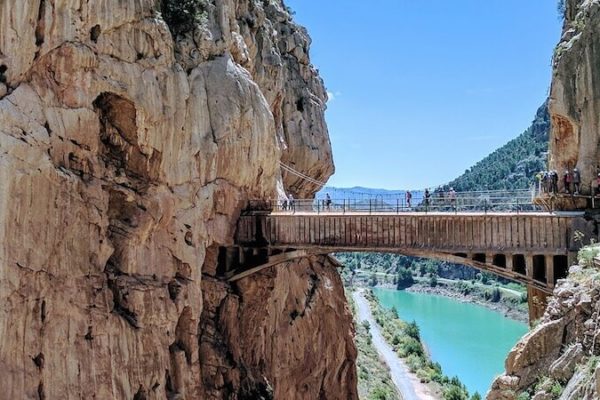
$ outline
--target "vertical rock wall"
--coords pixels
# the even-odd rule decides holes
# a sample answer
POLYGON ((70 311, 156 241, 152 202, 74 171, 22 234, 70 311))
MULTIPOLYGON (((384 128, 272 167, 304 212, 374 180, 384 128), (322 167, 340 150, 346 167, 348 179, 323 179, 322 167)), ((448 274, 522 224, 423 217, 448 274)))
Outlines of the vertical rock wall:
POLYGON ((544 315, 536 326, 510 352, 506 361, 506 372, 495 380, 491 389, 487 396, 488 400, 511 400, 519 398, 575 400, 591 400, 598 399, 600 395, 600 367, 597 362, 600 351, 598 337, 600 322, 600 292, 597 284, 598 274, 595 266, 572 266, 568 280, 562 280, 556 289, 544 315))
POLYGON ((551 169, 556 169, 562 177, 563 170, 577 168, 581 171, 583 193, 590 194, 590 186, 599 171, 600 161, 600 75, 598 69, 600 62, 600 2, 596 0, 565 0, 565 17, 562 38, 555 50, 553 77, 550 98, 550 110, 552 121, 552 129, 550 137, 550 154, 549 165, 551 169))
POLYGON ((264 386, 267 398, 270 392, 292 394, 303 384, 331 394, 328 398, 353 398, 354 354, 349 337, 351 322, 345 312, 342 287, 331 265, 305 261, 286 272, 286 285, 294 281, 298 287, 279 289, 284 283, 276 271, 243 284, 264 286, 259 297, 250 289, 228 287, 215 278, 215 249, 232 241, 236 220, 247 199, 275 197, 279 186, 300 197, 313 195, 315 187, 280 173, 280 160, 315 179, 326 180, 333 171, 329 141, 323 116, 326 99, 324 86, 308 59, 309 38, 277 0, 204 0, 204 17, 197 27, 174 38, 155 0, 5 0, 0 3, 0 305, 0 399, 98 398, 105 399, 245 398, 246 386, 264 386), (283 329, 278 312, 302 300, 307 277, 314 269, 328 277, 329 286, 314 289, 311 311, 298 318, 297 329, 283 329), (296 372, 284 376, 274 352, 283 347, 289 334, 298 346, 285 364, 296 372), (229 330, 259 319, 263 328, 249 338, 229 330), (301 355, 316 339, 321 359, 306 365, 301 355), (332 342, 329 329, 334 320, 339 322, 342 341, 332 342), (225 298, 228 312, 213 313, 217 298, 225 298), (221 381, 220 370, 233 370, 240 378, 221 381), (203 340, 209 327, 213 326, 219 340, 203 340), (252 343, 264 343, 259 357, 252 354, 252 343), (330 389, 341 382, 349 392, 341 394, 330 389), (233 355, 225 359, 212 358, 213 353, 233 355), (309 365, 312 372, 299 375, 309 365))
MULTIPOLYGON (((598 339, 600 332, 600 292, 598 286, 598 260, 594 258, 596 250, 584 249, 581 265, 571 267, 567 280, 560 280, 538 325, 515 346, 507 357, 505 373, 495 380, 486 398, 493 400, 510 400, 519 398, 577 400, 591 400, 600 398, 600 368, 598 362, 600 351, 598 339)), ((590 184, 599 171, 600 159, 600 0, 565 0, 565 18, 562 38, 555 52, 550 107, 552 130, 550 138, 550 167, 562 172, 566 168, 578 167, 582 174, 583 193, 590 194, 590 184)), ((573 207, 574 203, 568 202, 567 207, 573 207)))

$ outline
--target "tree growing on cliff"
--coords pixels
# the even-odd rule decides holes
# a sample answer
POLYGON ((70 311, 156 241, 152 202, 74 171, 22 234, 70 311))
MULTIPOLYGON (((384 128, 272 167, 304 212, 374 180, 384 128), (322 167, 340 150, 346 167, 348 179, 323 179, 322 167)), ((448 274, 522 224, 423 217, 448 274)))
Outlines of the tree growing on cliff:
POLYGON ((161 0, 161 12, 164 19, 170 29, 173 36, 178 36, 184 33, 192 31, 197 26, 202 24, 207 19, 208 0, 161 0))
POLYGON ((560 17, 563 18, 565 14, 566 10, 566 4, 565 0, 559 0, 557 6, 557 10, 559 14, 560 17))

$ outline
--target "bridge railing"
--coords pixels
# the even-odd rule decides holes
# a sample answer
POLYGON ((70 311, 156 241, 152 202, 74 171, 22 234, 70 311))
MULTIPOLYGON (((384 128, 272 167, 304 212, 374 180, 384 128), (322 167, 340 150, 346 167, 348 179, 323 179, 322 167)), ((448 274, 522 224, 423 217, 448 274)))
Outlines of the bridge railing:
POLYGON ((541 207, 533 203, 533 192, 528 190, 513 191, 496 191, 448 193, 444 194, 436 193, 427 198, 422 195, 415 196, 409 201, 406 197, 388 198, 379 197, 363 198, 332 198, 328 200, 323 198, 315 199, 276 200, 270 201, 268 207, 274 212, 292 213, 296 212, 311 213, 394 213, 417 212, 427 213, 440 212, 448 213, 481 212, 535 212, 540 211, 541 207))

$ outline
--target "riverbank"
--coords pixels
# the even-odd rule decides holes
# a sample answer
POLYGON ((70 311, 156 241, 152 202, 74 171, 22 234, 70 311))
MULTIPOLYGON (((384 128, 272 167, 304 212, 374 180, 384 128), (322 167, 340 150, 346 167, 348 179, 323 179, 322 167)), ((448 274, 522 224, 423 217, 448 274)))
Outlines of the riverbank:
POLYGON ((367 288, 378 287, 394 289, 400 287, 408 291, 440 295, 461 301, 479 305, 500 313, 509 319, 521 322, 528 322, 527 292, 525 287, 516 283, 504 280, 486 272, 482 272, 466 266, 391 254, 369 253, 339 253, 334 256, 346 267, 342 271, 342 276, 347 285, 367 288))
POLYGON ((373 294, 384 309, 394 311, 403 321, 413 321, 419 328, 421 341, 427 345, 431 359, 440 365, 445 375, 459 377, 471 393, 486 393, 493 379, 503 371, 506 356, 515 344, 528 330, 527 324, 506 318, 500 313, 478 305, 460 301, 449 297, 425 293, 413 293, 402 290, 374 288, 373 294))
MULTIPOLYGON (((390 283, 381 283, 374 286, 387 289, 400 290, 404 290, 408 292, 438 295, 451 298, 461 302, 479 305, 496 312, 500 313, 507 318, 515 321, 527 323, 529 322, 528 310, 525 303, 521 304, 520 293, 514 290, 502 287, 482 285, 477 286, 468 281, 438 278, 436 286, 431 286, 427 280, 417 280, 411 286, 401 289, 396 289, 396 286, 390 283), (486 291, 492 291, 496 289, 501 293, 500 298, 495 301, 491 301, 494 297, 490 295, 487 301, 484 295, 486 291), (510 294, 513 298, 502 297, 510 294)), ((368 289, 373 287, 361 284, 355 286, 368 289)))
MULTIPOLYGON (((453 285, 438 284, 437 286, 433 287, 429 285, 421 283, 417 283, 405 289, 407 292, 432 294, 439 295, 451 298, 461 302, 476 304, 500 313, 507 318, 520 322, 528 323, 529 321, 527 310, 516 307, 510 306, 503 302, 499 301, 497 302, 487 301, 476 295, 470 294, 466 294, 462 291, 459 290, 453 285)), ((381 285, 381 287, 395 289, 392 285, 381 285)))
POLYGON ((374 344, 372 332, 372 325, 365 316, 362 307, 359 310, 355 297, 350 291, 346 291, 346 296, 352 312, 355 326, 355 343, 357 351, 357 367, 358 389, 359 399, 364 400, 378 399, 393 400, 404 400, 391 376, 390 369, 380 354, 379 350, 374 344))
MULTIPOLYGON (((370 304, 364 295, 363 288, 352 292, 352 297, 353 301, 356 306, 356 319, 361 325, 366 326, 372 340, 371 344, 377 351, 389 369, 389 373, 392 380, 400 395, 403 400, 434 400, 439 399, 443 396, 438 385, 426 384, 419 379, 416 374, 412 373, 407 365, 396 353, 393 348, 386 340, 381 332, 381 328, 373 316, 370 304)), ((360 375, 360 365, 359 367, 359 377, 360 375)))

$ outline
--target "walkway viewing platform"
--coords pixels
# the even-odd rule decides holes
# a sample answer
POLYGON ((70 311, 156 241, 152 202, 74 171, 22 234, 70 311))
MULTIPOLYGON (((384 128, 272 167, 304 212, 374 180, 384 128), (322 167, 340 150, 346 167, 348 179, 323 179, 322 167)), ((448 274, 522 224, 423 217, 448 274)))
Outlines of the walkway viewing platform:
POLYGON ((353 199, 284 200, 251 202, 239 219, 234 246, 220 249, 219 266, 221 274, 230 281, 239 280, 272 266, 301 257, 344 252, 386 252, 434 259, 470 266, 526 285, 528 289, 529 316, 532 321, 540 317, 545 310, 546 298, 552 292, 557 280, 567 276, 569 266, 575 262, 577 252, 584 240, 598 239, 595 223, 585 218, 585 212, 549 212, 534 204, 535 196, 529 191, 515 191, 506 193, 490 192, 460 193, 451 196, 443 195, 414 199, 384 197, 353 199))
POLYGON ((568 269, 573 234, 572 221, 581 214, 518 213, 405 213, 401 215, 383 214, 348 213, 344 215, 329 213, 314 214, 306 212, 288 213, 282 212, 259 216, 242 216, 238 226, 237 243, 242 246, 255 246, 257 237, 270 248, 286 252, 292 249, 308 250, 313 254, 360 251, 365 252, 388 252, 443 260, 471 266, 548 291, 553 287, 556 280, 565 277, 568 269))
POLYGON ((574 260, 578 245, 575 241, 575 232, 583 225, 583 212, 543 212, 536 207, 531 196, 522 192, 520 198, 501 196, 457 196, 453 198, 421 200, 417 205, 382 199, 354 200, 296 200, 286 204, 281 201, 251 205, 251 210, 240 217, 235 244, 242 249, 254 249, 244 253, 241 260, 228 268, 230 280, 240 279, 268 266, 301 256, 342 252, 387 252, 442 260, 472 266, 550 293, 558 279, 566 277, 570 263, 574 260))

